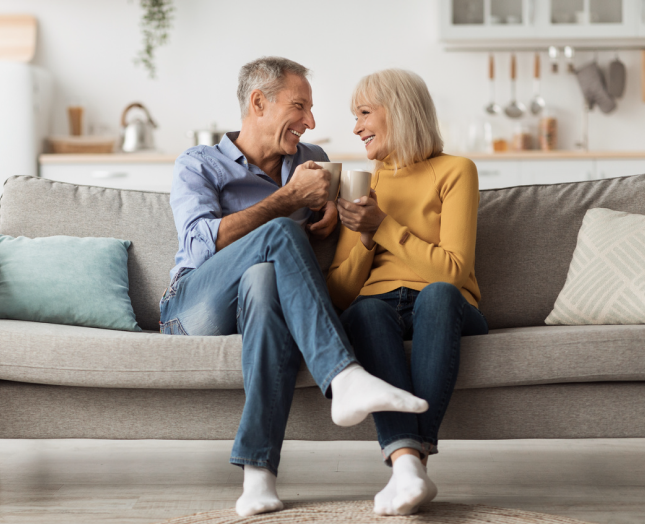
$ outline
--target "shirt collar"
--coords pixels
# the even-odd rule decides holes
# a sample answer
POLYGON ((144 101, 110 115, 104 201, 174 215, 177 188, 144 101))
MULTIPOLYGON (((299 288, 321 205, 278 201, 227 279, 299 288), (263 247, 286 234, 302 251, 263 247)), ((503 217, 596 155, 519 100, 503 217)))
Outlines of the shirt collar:
MULTIPOLYGON (((228 132, 224 134, 218 146, 221 152, 230 159, 238 163, 242 163, 247 166, 247 160, 243 153, 238 149, 234 142, 239 137, 240 131, 228 132)), ((283 185, 287 183, 288 179, 290 178, 296 154, 292 155, 284 155, 283 159, 281 175, 283 185)))
POLYGON ((234 161, 238 163, 240 159, 246 160, 243 154, 237 147, 234 143, 239 135, 239 131, 237 132, 231 132, 225 133, 220 142, 218 146, 220 150, 225 156, 234 161))

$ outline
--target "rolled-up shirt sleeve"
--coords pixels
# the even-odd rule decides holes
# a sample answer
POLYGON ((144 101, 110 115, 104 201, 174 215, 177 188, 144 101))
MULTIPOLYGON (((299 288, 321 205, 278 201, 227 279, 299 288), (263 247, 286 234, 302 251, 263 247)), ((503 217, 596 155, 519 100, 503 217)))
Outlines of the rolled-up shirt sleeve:
POLYGON ((178 234, 179 244, 195 268, 198 267, 215 254, 218 231, 222 217, 222 208, 220 202, 220 191, 216 171, 205 161, 199 152, 189 151, 178 157, 175 164, 170 201, 178 234))

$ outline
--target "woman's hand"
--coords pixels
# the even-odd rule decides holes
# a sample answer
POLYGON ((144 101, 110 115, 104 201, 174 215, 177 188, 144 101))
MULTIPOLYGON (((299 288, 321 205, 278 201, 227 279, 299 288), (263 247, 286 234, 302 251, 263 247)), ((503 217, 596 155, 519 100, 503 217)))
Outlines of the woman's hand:
POLYGON ((341 198, 338 199, 338 209, 341 221, 345 227, 353 231, 361 232, 361 240, 367 249, 372 249, 376 243, 373 240, 373 236, 384 219, 387 215, 378 207, 377 196, 374 190, 371 188, 369 197, 362 197, 358 202, 349 202, 341 198))

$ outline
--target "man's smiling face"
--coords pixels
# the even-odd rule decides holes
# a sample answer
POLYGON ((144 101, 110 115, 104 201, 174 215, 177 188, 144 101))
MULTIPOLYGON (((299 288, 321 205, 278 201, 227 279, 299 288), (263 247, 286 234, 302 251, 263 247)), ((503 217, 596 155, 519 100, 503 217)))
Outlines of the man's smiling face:
POLYGON ((272 149, 281 155, 294 155, 297 151, 297 145, 306 129, 315 129, 315 121, 311 110, 313 105, 311 87, 308 81, 304 78, 294 74, 287 74, 282 88, 276 96, 275 102, 267 102, 266 110, 263 116, 263 126, 272 143, 272 149))

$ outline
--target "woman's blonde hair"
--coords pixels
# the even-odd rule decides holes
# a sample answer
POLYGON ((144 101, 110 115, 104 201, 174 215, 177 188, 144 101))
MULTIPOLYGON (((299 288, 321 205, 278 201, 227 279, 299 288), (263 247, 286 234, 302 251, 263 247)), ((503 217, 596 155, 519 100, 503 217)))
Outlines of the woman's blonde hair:
MULTIPOLYGON (((419 75, 409 71, 398 69, 387 69, 363 77, 355 88, 351 100, 351 110, 355 115, 360 105, 373 105, 385 107, 386 112, 387 134, 387 142, 395 164, 399 168, 433 157, 441 153, 443 149, 443 141, 440 134, 434 103, 425 83, 419 75)), ((378 169, 383 164, 377 160, 375 168, 378 169)))

